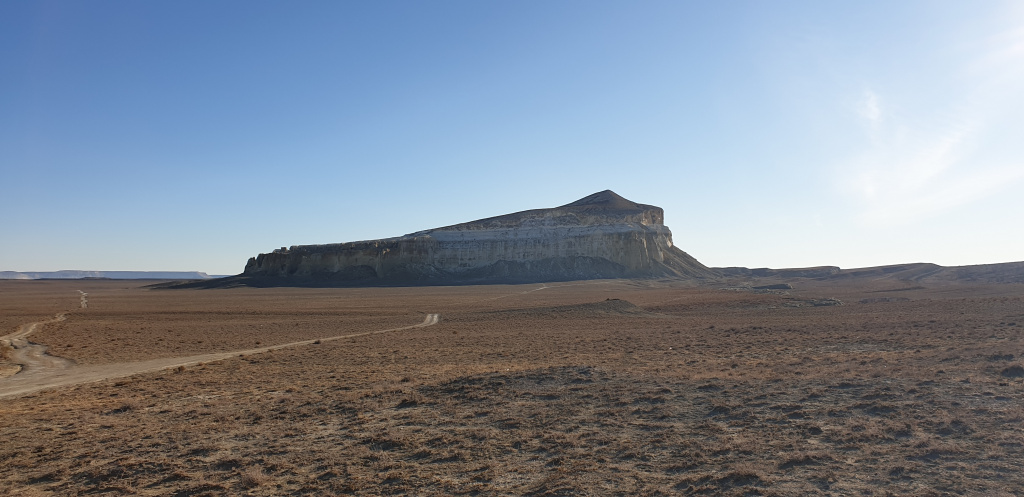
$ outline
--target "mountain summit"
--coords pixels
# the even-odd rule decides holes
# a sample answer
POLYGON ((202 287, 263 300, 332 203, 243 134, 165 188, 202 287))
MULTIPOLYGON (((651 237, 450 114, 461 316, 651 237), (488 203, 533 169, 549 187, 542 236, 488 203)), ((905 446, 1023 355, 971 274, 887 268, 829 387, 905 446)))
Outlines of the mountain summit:
POLYGON ((612 278, 675 277, 684 278, 714 278, 717 274, 674 246, 671 232, 664 224, 663 210, 659 207, 631 202, 608 189, 559 207, 528 210, 414 233, 397 238, 323 245, 294 246, 259 255, 249 260, 242 276, 268 284, 309 285, 373 285, 517 283, 612 278))
POLYGON ((640 210, 652 207, 647 205, 640 204, 627 200, 609 189, 593 194, 566 205, 562 208, 581 207, 587 207, 612 210, 640 210))
POLYGON ((528 210, 414 233, 406 236, 417 236, 442 232, 505 229, 520 229, 532 227, 619 225, 625 223, 635 223, 647 226, 662 225, 664 218, 663 210, 659 207, 631 202, 608 189, 588 196, 569 204, 553 208, 528 210))

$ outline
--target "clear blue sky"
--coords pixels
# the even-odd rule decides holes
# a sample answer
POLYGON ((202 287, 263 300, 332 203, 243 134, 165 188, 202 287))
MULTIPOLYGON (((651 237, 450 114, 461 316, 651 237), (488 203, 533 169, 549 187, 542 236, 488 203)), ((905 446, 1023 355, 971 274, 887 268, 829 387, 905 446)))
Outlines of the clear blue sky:
POLYGON ((381 238, 520 210, 558 206, 603 189, 664 208, 677 245, 709 266, 792 267, 830 264, 851 267, 922 261, 956 265, 1024 260, 1024 1, 739 2, 461 1, 418 2, 102 1, 92 2, 0 1, 0 270, 199 270, 214 274, 238 274, 248 257, 282 246, 381 238))

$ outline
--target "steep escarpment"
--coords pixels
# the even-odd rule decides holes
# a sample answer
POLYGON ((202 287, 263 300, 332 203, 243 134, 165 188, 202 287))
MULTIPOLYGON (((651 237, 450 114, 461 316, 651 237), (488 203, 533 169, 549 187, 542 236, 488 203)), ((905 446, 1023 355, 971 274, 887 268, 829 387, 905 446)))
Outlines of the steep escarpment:
POLYGON ((249 260, 242 276, 269 283, 361 285, 392 284, 514 283, 607 278, 660 277, 714 278, 716 273, 673 245, 671 232, 664 224, 664 214, 661 208, 629 201, 610 191, 603 191, 558 208, 529 210, 380 240, 321 245, 294 246, 259 255, 249 260))

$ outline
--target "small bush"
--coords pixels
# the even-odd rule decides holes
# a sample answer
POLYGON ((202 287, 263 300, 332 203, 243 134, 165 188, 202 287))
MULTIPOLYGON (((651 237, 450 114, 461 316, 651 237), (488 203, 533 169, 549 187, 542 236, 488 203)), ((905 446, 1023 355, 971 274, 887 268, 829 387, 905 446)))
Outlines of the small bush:
POLYGON ((138 411, 143 409, 143 405, 134 399, 130 399, 125 401, 118 407, 108 412, 107 414, 121 414, 133 411, 138 411))
POLYGON ((251 488, 265 485, 271 482, 271 477, 265 473, 261 468, 250 468, 243 472, 241 478, 241 484, 247 488, 251 488))

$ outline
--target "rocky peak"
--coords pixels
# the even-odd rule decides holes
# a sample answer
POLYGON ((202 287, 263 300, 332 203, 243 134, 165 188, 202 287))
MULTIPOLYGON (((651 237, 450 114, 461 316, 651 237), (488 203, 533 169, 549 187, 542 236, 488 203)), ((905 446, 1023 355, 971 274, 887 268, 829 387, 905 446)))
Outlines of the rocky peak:
POLYGON ((628 200, 610 190, 605 190, 600 192, 592 194, 569 204, 562 206, 562 208, 585 207, 614 210, 643 210, 644 206, 628 200))
POLYGON ((664 221, 663 211, 660 207, 636 203, 622 197, 610 190, 606 190, 588 196, 566 205, 553 208, 528 210, 425 231, 414 234, 422 234, 457 231, 468 231, 560 226, 597 226, 630 224, 653 225, 662 225, 664 221))

